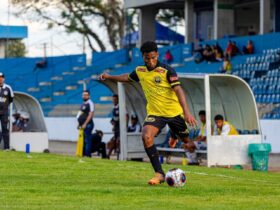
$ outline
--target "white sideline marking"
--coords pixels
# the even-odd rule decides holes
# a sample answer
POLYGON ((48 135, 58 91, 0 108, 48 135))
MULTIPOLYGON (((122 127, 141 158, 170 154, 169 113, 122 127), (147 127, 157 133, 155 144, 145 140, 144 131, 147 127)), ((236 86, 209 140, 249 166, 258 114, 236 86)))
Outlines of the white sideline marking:
POLYGON ((270 181, 261 180, 255 179, 249 179, 237 177, 231 176, 220 174, 208 174, 204 172, 199 172, 185 171, 186 173, 199 175, 206 176, 213 176, 226 178, 240 180, 245 180, 249 181, 258 182, 274 185, 274 186, 276 185, 280 186, 280 184, 273 183, 270 181))

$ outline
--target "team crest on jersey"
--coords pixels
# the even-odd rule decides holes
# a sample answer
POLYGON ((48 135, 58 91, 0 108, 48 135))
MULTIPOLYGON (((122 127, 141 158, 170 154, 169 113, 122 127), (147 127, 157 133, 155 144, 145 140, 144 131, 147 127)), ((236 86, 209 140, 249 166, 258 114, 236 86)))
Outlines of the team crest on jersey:
POLYGON ((161 82, 161 77, 160 76, 156 76, 154 77, 154 81, 156 84, 160 84, 161 82))
POLYGON ((6 96, 8 95, 8 91, 5 90, 4 93, 5 97, 6 96))

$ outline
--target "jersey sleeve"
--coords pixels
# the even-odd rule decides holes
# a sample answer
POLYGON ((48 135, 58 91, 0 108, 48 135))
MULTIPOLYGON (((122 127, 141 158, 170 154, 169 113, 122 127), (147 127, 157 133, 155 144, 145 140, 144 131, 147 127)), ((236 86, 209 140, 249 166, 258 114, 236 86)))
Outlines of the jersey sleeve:
POLYGON ((13 102, 14 94, 12 89, 9 85, 8 87, 9 91, 9 103, 12 103, 13 102))
POLYGON ((167 79, 169 83, 171 86, 172 87, 177 86, 175 85, 180 85, 180 82, 178 76, 176 72, 173 68, 168 68, 167 77, 167 79))
POLYGON ((129 80, 137 82, 139 82, 139 80, 138 76, 136 72, 136 70, 134 70, 134 71, 130 73, 128 77, 129 79, 129 80))
POLYGON ((93 102, 91 100, 89 104, 90 110, 90 112, 94 112, 95 107, 93 102))

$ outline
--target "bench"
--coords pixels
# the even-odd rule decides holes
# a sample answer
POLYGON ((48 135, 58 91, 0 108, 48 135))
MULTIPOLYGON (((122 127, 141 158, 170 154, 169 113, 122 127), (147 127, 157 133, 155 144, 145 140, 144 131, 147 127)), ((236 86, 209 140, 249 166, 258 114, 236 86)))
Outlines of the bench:
MULTIPOLYGON (((161 147, 157 147, 157 149, 160 155, 164 155, 162 156, 167 157, 171 155, 172 156, 182 157, 183 156, 181 155, 186 156, 186 151, 184 149, 180 148, 171 148, 161 147)), ((199 159, 207 159, 207 150, 196 150, 197 155, 199 159)))

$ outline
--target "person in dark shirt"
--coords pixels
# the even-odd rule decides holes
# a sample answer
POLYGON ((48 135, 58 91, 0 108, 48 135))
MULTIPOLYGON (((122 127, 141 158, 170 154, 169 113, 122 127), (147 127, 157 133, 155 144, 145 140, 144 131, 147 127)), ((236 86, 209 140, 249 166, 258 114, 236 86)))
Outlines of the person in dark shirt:
POLYGON ((84 90, 83 93, 82 97, 84 102, 82 104, 78 113, 77 117, 78 123, 78 127, 84 130, 84 156, 91 157, 91 146, 92 148, 91 142, 92 144, 91 137, 92 131, 94 127, 93 119, 94 113, 94 104, 91 100, 90 97, 90 93, 88 90, 84 90))
POLYGON ((114 135, 110 141, 108 142, 107 146, 109 150, 108 154, 109 158, 114 150, 118 153, 119 152, 120 138, 120 130, 119 113, 119 104, 118 95, 116 94, 114 94, 112 98, 113 104, 114 106, 112 110, 112 116, 111 123, 113 127, 112 129, 114 134, 114 135))
POLYGON ((4 83, 5 79, 4 73, 0 72, 0 115, 1 129, 2 127, 0 134, 0 144, 2 140, 3 137, 4 143, 4 150, 9 150, 10 148, 9 129, 9 107, 12 102, 13 102, 13 98, 14 96, 12 88, 8 85, 4 83))
POLYGON ((101 154, 102 158, 107 158, 106 151, 106 145, 103 141, 102 143, 103 133, 101 130, 96 130, 96 131, 92 136, 92 151, 91 151, 92 153, 97 152, 101 154))

